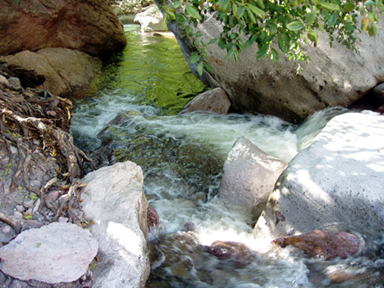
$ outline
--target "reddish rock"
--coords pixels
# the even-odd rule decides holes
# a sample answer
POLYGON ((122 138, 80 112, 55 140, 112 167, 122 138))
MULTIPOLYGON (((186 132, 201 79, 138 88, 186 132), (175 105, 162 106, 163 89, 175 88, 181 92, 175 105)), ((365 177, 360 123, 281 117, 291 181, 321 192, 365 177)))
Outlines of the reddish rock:
POLYGON ((201 111, 214 112, 220 114, 227 114, 230 107, 231 103, 225 91, 221 88, 215 88, 200 94, 187 104, 183 110, 179 114, 189 113, 195 111, 201 111))
POLYGON ((59 47, 75 49, 88 53, 95 56, 100 56, 116 50, 122 49, 126 44, 126 40, 123 28, 117 17, 112 11, 109 0, 88 0, 84 1, 70 0, 23 0, 19 1, 7 0, 1 1, 0 18, 0 54, 9 54, 24 50, 29 50, 33 51, 48 47, 59 47))
POLYGON ((331 259, 337 257, 344 259, 348 257, 348 255, 353 255, 358 252, 360 243, 359 239, 355 235, 345 232, 335 231, 335 232, 315 230, 309 233, 295 236, 289 236, 276 239, 271 242, 283 248, 289 245, 291 245, 302 250, 307 254, 313 257, 323 256, 327 259, 331 259))
POLYGON ((148 207, 147 217, 148 227, 151 227, 159 224, 159 217, 157 212, 153 207, 149 206, 148 207))
POLYGON ((215 241, 211 246, 206 249, 208 253, 215 256, 221 260, 228 259, 235 262, 241 266, 245 266, 252 262, 255 258, 255 254, 244 244, 239 242, 229 241, 215 241))

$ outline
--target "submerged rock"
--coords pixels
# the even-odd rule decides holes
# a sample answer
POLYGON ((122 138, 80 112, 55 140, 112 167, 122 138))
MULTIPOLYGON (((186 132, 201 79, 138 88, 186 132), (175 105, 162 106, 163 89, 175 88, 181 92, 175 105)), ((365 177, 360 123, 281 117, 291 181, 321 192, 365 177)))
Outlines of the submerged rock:
POLYGON ((51 284, 63 282, 71 282, 76 280, 86 273, 88 267, 92 260, 96 255, 98 248, 98 244, 96 240, 88 231, 70 223, 53 223, 37 229, 31 229, 23 232, 7 245, 0 248, 0 269, 6 274, 21 280, 36 280, 51 284))
POLYGON ((289 245, 291 245, 302 250, 307 254, 313 257, 323 256, 327 259, 331 259, 337 257, 344 259, 351 255, 356 254, 360 248, 360 241, 358 237, 349 233, 341 231, 324 231, 316 230, 309 233, 293 236, 289 236, 276 239, 272 242, 283 248, 289 245))
POLYGON ((157 212, 153 207, 149 206, 148 207, 147 217, 148 227, 150 227, 155 226, 159 224, 159 216, 157 212))
POLYGON ((249 249, 245 244, 239 242, 229 241, 215 241, 212 245, 207 248, 207 252, 221 260, 227 260, 233 262, 235 262, 237 267, 241 267, 245 266, 249 264, 256 259, 256 254, 249 249))

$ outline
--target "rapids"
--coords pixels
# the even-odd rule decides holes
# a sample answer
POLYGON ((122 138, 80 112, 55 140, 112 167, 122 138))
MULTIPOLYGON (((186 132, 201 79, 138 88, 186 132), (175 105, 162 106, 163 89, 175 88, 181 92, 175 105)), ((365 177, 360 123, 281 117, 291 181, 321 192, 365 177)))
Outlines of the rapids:
MULTIPOLYGON (((194 96, 208 89, 191 73, 175 39, 168 33, 158 36, 138 32, 140 27, 126 24, 125 29, 129 44, 124 51, 105 64, 99 86, 99 91, 75 102, 71 132, 76 140, 76 144, 94 160, 98 168, 129 159, 142 167, 144 175, 144 189, 150 204, 158 211, 162 226, 149 234, 152 270, 147 287, 351 287, 382 287, 379 283, 384 260, 379 260, 373 256, 329 261, 326 265, 322 259, 309 259, 299 252, 289 248, 281 249, 272 248, 269 243, 270 239, 254 239, 251 235, 253 223, 242 212, 224 206, 215 197, 219 188, 222 168, 227 155, 236 139, 244 135, 266 152, 287 162, 308 145, 331 118, 348 110, 341 108, 327 109, 310 117, 298 127, 271 116, 230 114, 222 115, 199 112, 177 115, 194 96), (211 245, 215 240, 243 242, 255 252, 254 261, 248 265, 219 260, 205 252, 204 245, 211 245), (330 277, 336 271, 346 271, 355 275, 368 275, 372 281, 362 277, 339 284, 330 277)), ((371 243, 371 250, 382 251, 382 235, 369 230, 356 232, 371 243)))

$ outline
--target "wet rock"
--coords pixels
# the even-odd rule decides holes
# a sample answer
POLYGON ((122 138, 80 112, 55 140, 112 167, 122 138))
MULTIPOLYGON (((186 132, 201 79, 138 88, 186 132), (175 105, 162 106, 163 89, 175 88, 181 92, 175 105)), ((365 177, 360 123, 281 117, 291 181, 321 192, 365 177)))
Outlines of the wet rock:
POLYGON ((377 99, 381 106, 382 105, 384 104, 384 83, 381 83, 374 88, 372 92, 374 97, 377 99))
POLYGON ((333 232, 329 231, 325 231, 315 230, 315 231, 308 233, 295 236, 289 236, 276 239, 271 243, 276 244, 283 248, 290 245, 300 249, 305 253, 313 257, 324 257, 327 259, 331 259, 337 257, 344 259, 351 255, 356 254, 360 248, 360 241, 358 237, 352 234, 346 232, 338 231, 333 232))
POLYGON ((253 216, 254 220, 258 218, 264 208, 273 189, 276 181, 285 167, 286 163, 265 153, 246 137, 241 137, 235 143, 232 149, 228 155, 224 165, 222 178, 219 191, 218 196, 224 203, 230 206, 235 205, 247 210, 253 216))
POLYGON ((221 114, 227 114, 230 107, 231 103, 225 91, 221 88, 215 88, 205 92, 197 96, 185 106, 185 107, 179 114, 189 113, 195 111, 202 111, 213 112, 221 114))
POLYGON ((94 282, 94 287, 144 287, 150 272, 150 267, 147 244, 148 231, 147 212, 147 201, 142 187, 143 183, 143 176, 141 168, 133 162, 127 161, 97 170, 88 174, 83 180, 88 185, 82 189, 83 209, 86 220, 95 222, 90 227, 90 231, 98 241, 100 247, 98 256, 101 260, 93 270, 94 282))
POLYGON ((159 224, 159 216, 157 212, 153 207, 149 206, 148 205, 147 216, 148 227, 151 227, 159 224))
POLYGON ((75 225, 66 223, 52 223, 41 228, 28 230, 21 233, 12 241, 7 245, 0 248, 0 259, 1 257, 0 269, 8 275, 21 280, 36 280, 51 284, 63 282, 71 282, 76 280, 86 273, 90 263, 97 253, 98 246, 97 242, 88 231, 80 228, 75 225))
POLYGON ((215 241, 207 250, 208 253, 216 257, 221 260, 225 260, 227 259, 238 264, 239 267, 248 265, 255 260, 255 253, 250 250, 245 244, 239 242, 229 241, 215 241))

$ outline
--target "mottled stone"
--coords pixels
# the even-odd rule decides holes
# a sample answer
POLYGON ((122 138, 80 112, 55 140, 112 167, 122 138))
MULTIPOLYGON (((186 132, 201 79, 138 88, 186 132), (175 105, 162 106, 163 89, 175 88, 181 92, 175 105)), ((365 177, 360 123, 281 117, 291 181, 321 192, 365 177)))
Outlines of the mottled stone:
POLYGON ((335 232, 315 230, 315 231, 309 233, 293 236, 289 236, 276 239, 271 243, 276 244, 283 248, 289 245, 291 245, 302 250, 307 254, 313 257, 324 257, 327 259, 331 259, 337 257, 344 259, 350 255, 354 255, 359 251, 360 245, 360 241, 358 237, 349 233, 341 231, 333 231, 335 232))

